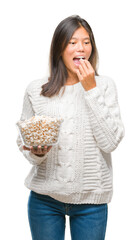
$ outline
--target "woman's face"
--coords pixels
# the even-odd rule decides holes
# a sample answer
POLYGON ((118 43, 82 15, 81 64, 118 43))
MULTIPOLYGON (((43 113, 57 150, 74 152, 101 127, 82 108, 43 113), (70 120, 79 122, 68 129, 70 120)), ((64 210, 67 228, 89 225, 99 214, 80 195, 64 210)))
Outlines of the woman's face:
POLYGON ((62 58, 67 70, 68 74, 68 76, 70 76, 74 74, 76 74, 76 70, 77 70, 80 63, 79 59, 82 58, 88 60, 90 57, 92 50, 92 46, 90 40, 89 34, 88 33, 85 29, 84 27, 79 27, 74 33, 67 46, 62 54, 62 58))

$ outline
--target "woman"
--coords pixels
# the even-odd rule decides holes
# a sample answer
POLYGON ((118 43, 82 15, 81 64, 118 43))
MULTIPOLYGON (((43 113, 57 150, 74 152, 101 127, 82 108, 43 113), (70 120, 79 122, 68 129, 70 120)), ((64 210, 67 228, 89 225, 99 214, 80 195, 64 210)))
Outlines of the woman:
POLYGON ((78 16, 70 16, 62 21, 56 28, 52 41, 50 52, 50 75, 48 79, 44 79, 32 81, 28 86, 25 93, 21 120, 25 120, 35 115, 45 115, 53 117, 62 117, 64 121, 60 130, 59 139, 59 143, 54 146, 41 148, 39 145, 37 149, 24 147, 19 136, 17 142, 20 149, 29 162, 34 165, 25 182, 26 187, 31 190, 28 205, 28 214, 32 237, 33 240, 60 240, 64 239, 65 229, 65 215, 70 216, 70 228, 72 240, 101 240, 105 239, 106 226, 107 222, 107 206, 112 197, 112 174, 111 153, 117 147, 124 135, 124 129, 120 114, 115 84, 113 80, 107 77, 98 75, 97 68, 98 54, 92 30, 88 23, 83 19, 78 16))

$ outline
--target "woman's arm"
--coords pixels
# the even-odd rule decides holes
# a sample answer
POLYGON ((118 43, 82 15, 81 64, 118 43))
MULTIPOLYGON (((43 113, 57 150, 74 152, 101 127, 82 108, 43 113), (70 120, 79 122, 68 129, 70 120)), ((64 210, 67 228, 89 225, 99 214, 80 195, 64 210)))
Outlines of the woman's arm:
MULTIPOLYGON (((31 148, 31 150, 27 149, 23 146, 22 139, 21 141, 20 135, 18 135, 17 140, 17 144, 18 146, 20 151, 22 152, 26 159, 28 159, 29 162, 34 165, 38 165, 42 163, 42 161, 44 161, 45 160, 47 156, 46 154, 42 156, 38 156, 34 154, 31 148)), ((23 121, 30 118, 35 115, 34 111, 33 110, 29 95, 28 91, 28 87, 25 92, 23 103, 23 105, 22 112, 20 120, 23 121)), ((38 154, 37 152, 36 154, 38 154)))
POLYGON ((89 107, 89 112, 91 124, 91 126, 93 130, 93 134, 95 138, 100 149, 101 149, 105 152, 109 153, 116 149, 117 147, 124 135, 124 127, 121 119, 119 106, 116 86, 113 80, 109 78, 108 79, 107 88, 104 96, 102 95, 101 90, 97 86, 92 89, 88 91, 85 91, 85 98, 87 103, 89 107))

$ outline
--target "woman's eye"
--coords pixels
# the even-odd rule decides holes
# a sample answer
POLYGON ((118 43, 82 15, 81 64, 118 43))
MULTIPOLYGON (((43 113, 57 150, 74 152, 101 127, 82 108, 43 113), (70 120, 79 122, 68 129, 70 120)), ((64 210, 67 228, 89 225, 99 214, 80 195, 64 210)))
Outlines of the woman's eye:
MULTIPOLYGON (((70 41, 69 44, 74 45, 77 43, 73 41, 70 41)), ((90 41, 86 42, 84 42, 85 45, 90 44, 90 41)))
POLYGON ((74 42, 68 42, 73 45, 76 43, 74 42))

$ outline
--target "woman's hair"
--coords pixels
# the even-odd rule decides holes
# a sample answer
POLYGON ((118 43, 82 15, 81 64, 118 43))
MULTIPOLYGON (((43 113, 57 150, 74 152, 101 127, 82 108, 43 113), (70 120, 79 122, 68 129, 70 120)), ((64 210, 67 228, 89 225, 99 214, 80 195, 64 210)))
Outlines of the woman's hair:
POLYGON ((55 31, 52 39, 50 51, 49 68, 50 66, 50 76, 47 83, 42 86, 42 88, 41 95, 49 97, 51 97, 54 95, 58 95, 59 92, 62 86, 64 86, 67 80, 68 75, 67 70, 63 62, 62 58, 62 54, 73 35, 76 30, 81 27, 84 27, 87 32, 88 32, 90 39, 92 47, 92 51, 90 56, 89 61, 93 67, 95 72, 95 75, 98 75, 97 71, 98 55, 98 54, 92 30, 88 23, 78 15, 74 15, 67 18, 60 22, 55 31))

